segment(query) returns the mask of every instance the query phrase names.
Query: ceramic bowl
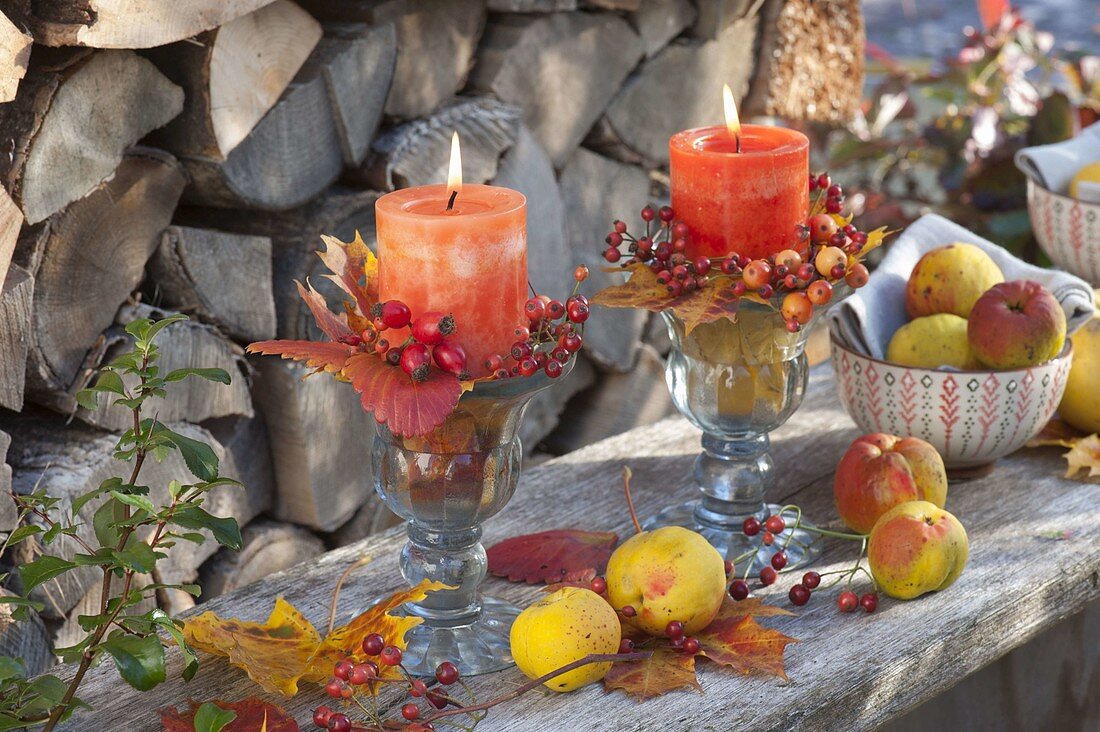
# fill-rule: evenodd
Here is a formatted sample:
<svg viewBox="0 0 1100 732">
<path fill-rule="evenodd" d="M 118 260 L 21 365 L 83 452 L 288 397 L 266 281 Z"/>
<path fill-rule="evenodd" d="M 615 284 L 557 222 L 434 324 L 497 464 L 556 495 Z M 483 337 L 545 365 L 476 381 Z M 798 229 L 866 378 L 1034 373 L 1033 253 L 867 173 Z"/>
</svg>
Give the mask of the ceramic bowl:
<svg viewBox="0 0 1100 732">
<path fill-rule="evenodd" d="M 1051 361 L 1030 368 L 1010 370 L 940 370 L 902 366 L 859 354 L 832 337 L 832 359 L 838 391 L 845 409 L 863 432 L 914 436 L 931 443 L 941 454 L 952 478 L 974 477 L 988 473 L 996 460 L 1019 449 L 1045 426 L 1061 401 L 1072 360 L 1072 343 L 1068 340 L 1062 353 Z"/>
<path fill-rule="evenodd" d="M 1074 199 L 1051 191 L 1028 179 L 1028 204 L 1033 230 L 1041 247 L 1055 265 L 1090 282 L 1094 286 L 1100 285 L 1100 203 L 1091 203 Z"/>
</svg>

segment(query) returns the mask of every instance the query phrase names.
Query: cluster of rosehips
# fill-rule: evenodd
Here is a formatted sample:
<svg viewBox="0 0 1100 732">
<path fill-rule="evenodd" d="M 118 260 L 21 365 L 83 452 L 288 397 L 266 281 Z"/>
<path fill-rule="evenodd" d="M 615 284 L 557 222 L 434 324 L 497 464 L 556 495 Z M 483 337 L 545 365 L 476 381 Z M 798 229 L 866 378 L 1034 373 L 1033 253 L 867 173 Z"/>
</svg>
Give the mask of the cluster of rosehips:
<svg viewBox="0 0 1100 732">
<path fill-rule="evenodd" d="M 780 307 L 789 331 L 796 332 L 812 318 L 814 307 L 826 305 L 832 298 L 834 285 L 842 280 L 853 288 L 863 287 L 869 279 L 869 272 L 862 263 L 852 260 L 868 241 L 868 235 L 851 224 L 839 226 L 831 214 L 839 214 L 843 207 L 843 190 L 824 173 L 809 178 L 810 191 L 820 190 L 825 197 L 825 213 L 814 214 L 800 231 L 801 251 L 787 248 L 768 258 L 754 259 L 732 252 L 721 258 L 699 257 L 690 260 L 685 253 L 688 246 L 688 230 L 686 224 L 674 220 L 674 211 L 666 205 L 656 210 L 649 205 L 641 210 L 641 217 L 646 223 L 645 235 L 637 238 L 630 234 L 624 222 L 616 220 L 606 239 L 605 260 L 625 267 L 639 263 L 647 263 L 673 299 L 709 285 L 713 279 L 724 287 L 726 279 L 734 296 L 741 297 L 749 291 L 768 301 L 777 293 L 787 292 Z M 626 242 L 629 256 L 625 259 L 620 247 Z M 651 223 L 659 220 L 659 229 L 654 234 Z"/>
<path fill-rule="evenodd" d="M 763 522 L 753 516 L 748 517 L 742 524 L 742 531 L 747 536 L 757 536 L 763 531 L 762 542 L 768 546 L 773 544 L 776 536 L 786 530 L 787 525 L 782 515 L 771 515 Z M 809 602 L 812 592 L 818 588 L 821 582 L 822 575 L 814 571 L 808 571 L 801 577 L 801 582 L 792 586 L 787 596 L 793 605 L 804 606 Z M 877 594 L 873 592 L 866 593 L 860 598 L 853 591 L 848 590 L 841 593 L 838 598 L 839 609 L 843 612 L 851 612 L 859 605 L 869 614 L 877 608 Z M 759 578 L 762 586 L 770 586 L 778 580 L 778 573 L 788 565 L 788 557 L 785 550 L 779 549 L 771 556 L 770 565 L 760 569 Z M 750 587 L 745 579 L 736 579 L 730 585 L 728 590 L 730 597 L 736 601 L 746 600 L 750 593 Z M 842 572 L 850 574 L 846 569 Z"/>
<path fill-rule="evenodd" d="M 536 295 L 525 301 L 524 312 L 527 322 L 516 327 L 514 334 L 516 339 L 507 355 L 491 355 L 483 365 L 497 379 L 531 376 L 541 370 L 550 378 L 560 377 L 569 359 L 582 348 L 584 325 L 591 313 L 587 297 L 577 293 L 577 287 L 588 277 L 588 268 L 582 264 L 574 271 L 575 285 L 573 293 L 563 302 L 544 295 Z"/>
<path fill-rule="evenodd" d="M 671 648 L 684 653 L 696 654 L 700 651 L 701 645 L 698 639 L 685 634 L 683 623 L 677 620 L 673 620 L 666 625 L 665 634 L 669 640 Z M 601 577 L 595 577 L 590 584 L 592 591 L 603 597 L 607 589 L 606 580 Z M 631 653 L 636 650 L 636 644 L 632 639 L 623 637 L 617 652 L 621 654 Z M 618 611 L 626 618 L 636 617 L 637 610 L 631 605 L 626 605 Z M 726 561 L 726 568 L 727 576 L 732 569 L 732 563 Z"/>
<path fill-rule="evenodd" d="M 403 679 L 395 683 L 407 684 L 409 696 L 416 698 L 424 698 L 434 709 L 441 709 L 456 702 L 440 689 L 429 689 L 423 680 L 411 677 L 401 666 L 402 652 L 398 647 L 386 644 L 382 636 L 376 633 L 369 633 L 363 640 L 362 649 L 367 656 L 379 658 L 377 662 L 369 660 L 357 663 L 349 659 L 341 660 L 334 665 L 333 676 L 324 689 L 333 699 L 349 699 L 355 695 L 355 687 L 368 687 L 373 694 L 372 685 L 380 681 L 380 671 L 378 663 L 391 667 L 400 667 Z M 326 706 L 320 706 L 314 711 L 313 722 L 316 727 L 334 732 L 350 732 L 354 727 L 348 715 L 333 710 Z M 405 726 L 406 730 L 433 730 L 431 723 L 417 723 L 421 713 L 420 707 L 411 700 L 402 707 L 401 714 L 404 719 L 415 725 Z M 436 668 L 435 679 L 444 687 L 458 682 L 459 674 L 457 667 L 449 661 L 444 661 Z"/>
<path fill-rule="evenodd" d="M 424 313 L 414 319 L 408 306 L 398 299 L 374 304 L 371 310 L 372 324 L 358 335 L 346 336 L 340 340 L 347 345 L 370 349 L 392 366 L 399 366 L 415 383 L 427 380 L 433 362 L 440 369 L 461 379 L 469 379 L 465 352 L 458 343 L 446 339 L 456 331 L 454 316 L 434 311 Z M 383 334 L 388 331 L 396 331 L 409 328 L 409 334 L 399 343 L 393 342 Z"/>
</svg>

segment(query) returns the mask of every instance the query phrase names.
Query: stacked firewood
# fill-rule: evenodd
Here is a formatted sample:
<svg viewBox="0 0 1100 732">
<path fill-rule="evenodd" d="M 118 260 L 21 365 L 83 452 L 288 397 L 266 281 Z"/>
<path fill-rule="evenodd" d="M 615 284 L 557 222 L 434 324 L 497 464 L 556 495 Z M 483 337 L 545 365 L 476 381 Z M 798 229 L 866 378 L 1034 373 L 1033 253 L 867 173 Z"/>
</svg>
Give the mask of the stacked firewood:
<svg viewBox="0 0 1100 732">
<path fill-rule="evenodd" d="M 576 263 L 588 263 L 596 288 L 610 281 L 597 255 L 611 215 L 628 216 L 647 201 L 661 201 L 669 132 L 722 119 L 718 90 L 728 82 L 754 113 L 785 114 L 802 107 L 806 119 L 835 120 L 850 115 L 858 99 L 862 52 L 859 3 L 798 0 L 198 0 L 163 2 L 0 0 L 0 490 L 31 491 L 36 485 L 65 500 L 88 490 L 112 473 L 111 434 L 126 428 L 122 411 L 85 412 L 73 396 L 125 344 L 124 324 L 135 318 L 184 311 L 192 320 L 167 332 L 163 345 L 165 367 L 220 366 L 235 376 L 231 387 L 187 382 L 158 407 L 159 416 L 217 445 L 226 472 L 247 485 L 210 508 L 245 525 L 245 550 L 215 555 L 213 543 L 174 554 L 155 581 L 201 581 L 210 597 L 394 523 L 374 495 L 369 463 L 372 426 L 349 389 L 328 379 L 309 379 L 292 363 L 245 357 L 243 346 L 256 339 L 318 337 L 291 283 L 298 278 L 326 290 L 315 252 L 322 232 L 349 239 L 357 229 L 371 244 L 374 200 L 393 188 L 444 180 L 451 130 L 461 134 L 466 180 L 511 186 L 527 194 L 531 282 L 538 291 L 566 292 Z M 661 376 L 668 339 L 645 313 L 595 311 L 575 373 L 532 404 L 523 433 L 527 445 L 562 452 L 673 412 Z M 43 586 L 43 623 L 0 638 L 0 653 L 29 643 L 47 664 L 47 642 L 68 643 L 94 580 L 92 572 Z M 838 88 L 796 84 L 799 54 L 830 70 Z M 157 465 L 149 481 L 174 479 L 183 468 L 170 461 Z M 0 500 L 0 532 L 11 531 L 16 518 L 10 502 Z M 158 601 L 173 613 L 190 607 L 189 598 L 164 594 Z"/>
</svg>

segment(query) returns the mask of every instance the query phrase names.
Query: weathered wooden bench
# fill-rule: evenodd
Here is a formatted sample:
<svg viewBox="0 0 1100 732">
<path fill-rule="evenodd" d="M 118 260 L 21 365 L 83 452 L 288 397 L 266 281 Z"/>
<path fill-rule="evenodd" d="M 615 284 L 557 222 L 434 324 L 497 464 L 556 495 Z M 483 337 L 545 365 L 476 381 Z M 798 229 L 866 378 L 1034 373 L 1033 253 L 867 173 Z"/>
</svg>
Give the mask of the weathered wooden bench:
<svg viewBox="0 0 1100 732">
<path fill-rule="evenodd" d="M 872 729 L 896 719 L 1100 598 L 1100 485 L 1061 478 L 1065 466 L 1056 449 L 1024 450 L 1002 460 L 989 478 L 951 485 L 947 507 L 961 519 L 970 535 L 971 558 L 964 574 L 950 590 L 905 603 L 882 598 L 876 613 L 843 615 L 836 610 L 835 591 L 820 592 L 793 618 L 766 618 L 765 623 L 801 640 L 787 649 L 788 683 L 771 678 L 743 677 L 702 662 L 700 675 L 704 693 L 679 692 L 640 704 L 618 692 L 606 695 L 598 684 L 564 696 L 536 691 L 491 710 L 479 730 L 693 730 Z M 570 527 L 628 533 L 631 526 L 621 490 L 620 471 L 624 463 L 634 469 L 634 496 L 641 516 L 693 494 L 690 470 L 700 434 L 683 419 L 673 418 L 592 445 L 527 471 L 511 504 L 485 526 L 485 544 L 538 529 Z M 201 605 L 201 609 L 251 620 L 265 620 L 278 594 L 288 598 L 321 629 L 327 622 L 331 592 L 341 571 L 363 554 L 375 560 L 348 579 L 339 606 L 344 618 L 370 599 L 403 585 L 396 562 L 405 534 L 394 529 Z M 837 458 L 858 432 L 837 401 L 832 374 L 827 363 L 814 369 L 806 402 L 789 423 L 772 435 L 779 482 L 770 498 L 796 503 L 820 523 L 835 521 L 831 485 Z M 264 693 L 242 673 L 221 659 L 205 657 L 199 673 L 188 685 L 174 679 L 145 695 L 133 691 L 118 679 L 110 662 L 93 671 L 79 696 L 95 708 L 70 720 L 67 730 L 159 730 L 157 707 L 193 700 L 235 700 Z M 311 730 L 310 711 L 325 700 L 321 687 L 307 684 L 294 699 L 271 698 Z M 472 685 L 481 701 L 495 696 L 523 679 L 517 669 L 474 679 Z M 540 589 L 489 578 L 486 591 L 524 605 L 539 596 Z M 818 571 L 847 566 L 856 553 L 850 542 L 826 543 Z M 1066 669 L 1036 668 L 1028 686 L 1037 690 Z M 770 600 L 786 606 L 790 577 L 762 593 Z M 178 676 L 179 654 L 173 651 L 169 674 Z"/>
</svg>

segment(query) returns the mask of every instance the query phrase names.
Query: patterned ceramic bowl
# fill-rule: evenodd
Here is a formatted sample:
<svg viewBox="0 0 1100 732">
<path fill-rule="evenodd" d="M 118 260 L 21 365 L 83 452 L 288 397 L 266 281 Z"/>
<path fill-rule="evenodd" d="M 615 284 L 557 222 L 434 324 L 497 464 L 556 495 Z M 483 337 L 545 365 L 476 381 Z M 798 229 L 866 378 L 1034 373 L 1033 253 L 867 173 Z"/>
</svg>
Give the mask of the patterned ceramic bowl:
<svg viewBox="0 0 1100 732">
<path fill-rule="evenodd" d="M 1047 363 L 1024 369 L 1000 371 L 978 370 L 948 371 L 903 366 L 864 356 L 839 343 L 832 337 L 832 359 L 840 399 L 849 414 L 863 432 L 880 432 L 923 439 L 938 448 L 952 478 L 974 477 L 988 473 L 997 459 L 1017 450 L 1042 429 L 1053 414 L 1063 394 L 1072 359 L 1072 343 L 1068 340 L 1062 354 Z"/>
<path fill-rule="evenodd" d="M 1033 230 L 1042 249 L 1058 267 L 1085 279 L 1095 286 L 1100 285 L 1100 204 L 1081 201 L 1050 191 L 1028 178 L 1028 204 Z"/>
</svg>

